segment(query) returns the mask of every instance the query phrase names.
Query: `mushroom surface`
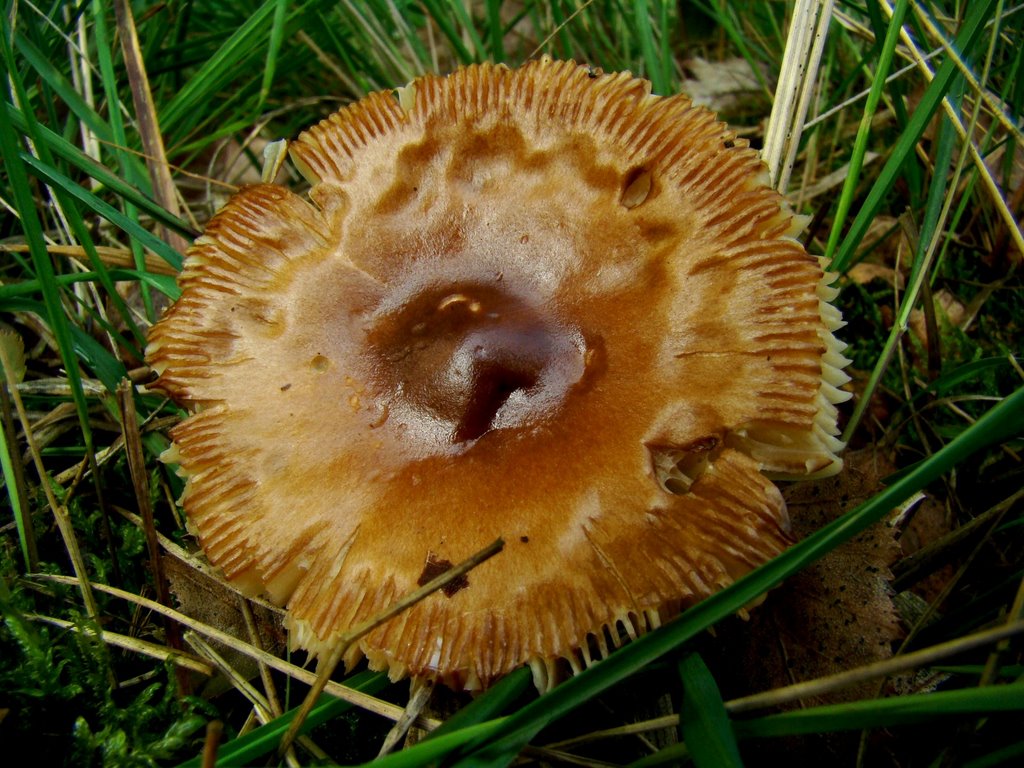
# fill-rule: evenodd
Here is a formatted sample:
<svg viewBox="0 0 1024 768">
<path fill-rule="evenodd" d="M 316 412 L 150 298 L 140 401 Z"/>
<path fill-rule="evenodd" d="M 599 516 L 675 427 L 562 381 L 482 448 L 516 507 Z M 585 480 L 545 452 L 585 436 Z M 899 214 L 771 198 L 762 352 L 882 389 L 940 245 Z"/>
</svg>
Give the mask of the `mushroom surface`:
<svg viewBox="0 0 1024 768">
<path fill-rule="evenodd" d="M 844 373 L 830 278 L 793 237 L 799 228 L 780 195 L 766 187 L 759 157 L 710 113 L 682 96 L 654 97 L 646 81 L 543 58 L 515 70 L 486 64 L 417 80 L 405 88 L 371 95 L 298 136 L 289 153 L 312 187 L 307 197 L 268 183 L 244 188 L 217 214 L 191 249 L 181 276 L 182 298 L 152 330 L 147 354 L 159 389 L 195 412 L 174 429 L 170 456 L 187 480 L 183 504 L 210 561 L 242 588 L 287 605 L 292 644 L 322 654 L 336 637 L 498 537 L 508 542 L 502 553 L 363 638 L 346 661 L 365 655 L 373 666 L 473 690 L 528 662 L 541 689 L 554 683 L 560 668 L 578 670 L 765 562 L 788 545 L 786 507 L 771 478 L 819 477 L 839 471 L 836 419 Z"/>
</svg>

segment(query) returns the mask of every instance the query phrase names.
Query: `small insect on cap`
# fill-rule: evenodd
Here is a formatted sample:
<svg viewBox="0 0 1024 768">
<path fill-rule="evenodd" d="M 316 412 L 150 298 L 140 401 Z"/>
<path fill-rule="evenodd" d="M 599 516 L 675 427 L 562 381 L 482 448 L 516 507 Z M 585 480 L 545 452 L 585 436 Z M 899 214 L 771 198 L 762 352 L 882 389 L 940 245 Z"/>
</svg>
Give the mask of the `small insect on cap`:
<svg viewBox="0 0 1024 768">
<path fill-rule="evenodd" d="M 621 642 L 661 623 L 779 553 L 788 544 L 785 504 L 768 476 L 810 478 L 839 470 L 836 410 L 844 361 L 832 332 L 841 324 L 821 267 L 792 236 L 795 222 L 780 196 L 765 186 L 759 157 L 709 112 L 683 97 L 652 97 L 645 81 L 545 59 L 520 67 L 470 66 L 447 77 L 424 76 L 400 91 L 373 94 L 300 135 L 290 156 L 313 186 L 306 198 L 274 184 L 245 187 L 218 213 L 190 251 L 181 279 L 182 297 L 151 332 L 148 358 L 160 377 L 154 386 L 196 412 L 173 430 L 175 460 L 187 482 L 183 503 L 211 562 L 238 584 L 287 605 L 293 644 L 319 654 L 342 632 L 381 611 L 431 576 L 502 536 L 504 552 L 363 638 L 347 660 L 368 656 L 371 666 L 473 689 L 529 662 L 541 689 L 553 684 L 559 668 L 580 670 Z"/>
</svg>

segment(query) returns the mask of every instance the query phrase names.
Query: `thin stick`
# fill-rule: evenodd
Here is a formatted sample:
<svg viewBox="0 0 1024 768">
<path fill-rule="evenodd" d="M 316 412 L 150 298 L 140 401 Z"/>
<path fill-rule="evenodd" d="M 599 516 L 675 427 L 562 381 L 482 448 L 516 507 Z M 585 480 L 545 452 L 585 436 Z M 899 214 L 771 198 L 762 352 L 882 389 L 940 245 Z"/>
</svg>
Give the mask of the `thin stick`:
<svg viewBox="0 0 1024 768">
<path fill-rule="evenodd" d="M 216 763 L 217 753 L 223 730 L 223 723 L 219 720 L 211 720 L 207 726 L 201 764 L 203 768 L 216 768 Z"/>
<path fill-rule="evenodd" d="M 121 267 L 135 270 L 136 266 L 130 250 L 106 246 L 94 246 L 96 252 L 102 262 L 108 266 Z M 46 251 L 50 254 L 86 260 L 88 256 L 83 246 L 73 245 L 47 245 Z M 147 253 L 145 260 L 146 272 L 170 276 L 178 274 L 165 260 Z M 29 246 L 24 244 L 0 244 L 0 252 L 26 253 L 30 252 Z"/>
<path fill-rule="evenodd" d="M 163 661 L 169 661 L 177 666 L 191 670 L 209 677 L 213 675 L 214 671 L 213 667 L 205 661 L 183 651 L 173 650 L 163 646 L 136 638 L 105 630 L 99 633 L 99 637 L 104 643 Z M 26 618 L 77 632 L 82 631 L 80 627 L 68 621 L 54 617 L 36 614 L 26 614 Z"/>
<path fill-rule="evenodd" d="M 869 680 L 886 676 L 912 668 L 927 665 L 948 656 L 956 654 L 1024 632 L 1024 621 L 1016 621 L 917 651 L 824 677 L 729 701 L 724 704 L 730 714 L 768 707 L 828 692 Z"/>
<path fill-rule="evenodd" d="M 279 754 L 283 753 L 292 742 L 334 671 L 352 644 L 362 637 L 448 584 L 458 579 L 502 550 L 504 546 L 503 540 L 499 539 L 462 562 L 433 579 L 422 587 L 396 602 L 392 607 L 338 637 L 331 652 L 318 664 L 316 681 L 292 721 L 279 746 Z"/>
<path fill-rule="evenodd" d="M 283 711 L 277 693 L 270 670 L 263 662 L 257 662 L 264 691 L 271 712 L 274 717 L 280 716 Z M 249 601 L 243 597 L 239 597 L 238 602 L 240 610 L 244 619 L 251 644 L 257 648 L 263 649 L 260 633 Z"/>
<path fill-rule="evenodd" d="M 197 653 L 210 661 L 224 675 L 234 688 L 242 694 L 251 704 L 257 720 L 261 725 L 265 725 L 281 713 L 273 711 L 267 698 L 254 688 L 245 677 L 211 646 L 194 632 L 188 630 L 183 637 Z M 286 761 L 291 768 L 296 768 L 300 764 L 294 748 L 288 750 Z M 327 757 L 323 751 L 315 748 L 314 754 L 318 759 Z"/>
<path fill-rule="evenodd" d="M 150 563 L 150 567 L 158 601 L 165 606 L 171 606 L 170 590 L 162 563 L 150 493 L 149 479 L 140 434 L 134 399 L 134 389 L 129 379 L 122 379 L 117 389 L 117 398 L 121 417 L 122 433 L 124 439 L 126 456 L 137 502 L 143 522 L 142 529 L 145 537 Z M 165 627 L 168 645 L 175 650 L 183 649 L 180 629 L 176 623 L 165 617 Z M 178 674 L 178 682 L 181 695 L 187 695 L 192 691 L 187 675 Z"/>
<path fill-rule="evenodd" d="M 587 0 L 553 30 L 544 40 L 533 49 L 527 57 L 528 60 L 533 58 L 544 49 L 547 45 L 556 35 L 579 15 L 587 9 L 595 0 Z"/>
<path fill-rule="evenodd" d="M 379 758 L 389 754 L 401 739 L 405 737 L 413 723 L 417 719 L 429 700 L 434 688 L 434 682 L 430 680 L 420 680 L 414 679 L 411 684 L 411 693 L 403 715 L 394 725 L 387 735 L 383 744 L 377 756 Z"/>
<path fill-rule="evenodd" d="M 671 714 L 659 717 L 602 730 L 595 731 L 544 745 L 544 749 L 556 749 L 569 747 L 606 738 L 643 734 L 651 731 L 679 727 L 679 714 Z"/>
</svg>

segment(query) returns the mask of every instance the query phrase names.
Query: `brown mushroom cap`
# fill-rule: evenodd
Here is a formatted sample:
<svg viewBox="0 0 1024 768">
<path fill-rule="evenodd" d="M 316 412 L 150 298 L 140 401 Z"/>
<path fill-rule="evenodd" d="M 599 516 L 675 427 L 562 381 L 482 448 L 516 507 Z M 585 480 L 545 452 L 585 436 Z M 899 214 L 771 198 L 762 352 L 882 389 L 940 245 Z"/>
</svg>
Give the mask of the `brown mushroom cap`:
<svg viewBox="0 0 1024 768">
<path fill-rule="evenodd" d="M 627 637 L 650 629 L 779 553 L 788 544 L 785 504 L 769 477 L 811 477 L 838 471 L 836 413 L 844 361 L 832 332 L 840 324 L 822 268 L 793 238 L 794 222 L 781 197 L 764 185 L 759 157 L 706 110 L 681 97 L 655 98 L 644 81 L 544 59 L 515 70 L 487 64 L 420 79 L 397 93 L 375 93 L 300 135 L 290 151 L 312 186 L 308 200 L 276 185 L 256 185 L 236 194 L 192 247 L 181 277 L 183 296 L 151 333 L 148 355 L 160 389 L 196 411 L 172 432 L 186 488 L 183 502 L 210 560 L 239 585 L 288 605 L 293 644 L 321 653 L 342 631 L 378 613 L 445 564 L 460 561 L 500 536 L 508 543 L 503 553 L 472 571 L 461 589 L 433 595 L 364 638 L 348 661 L 364 653 L 372 665 L 474 689 L 529 661 L 542 688 L 561 659 L 577 670 Z"/>
</svg>

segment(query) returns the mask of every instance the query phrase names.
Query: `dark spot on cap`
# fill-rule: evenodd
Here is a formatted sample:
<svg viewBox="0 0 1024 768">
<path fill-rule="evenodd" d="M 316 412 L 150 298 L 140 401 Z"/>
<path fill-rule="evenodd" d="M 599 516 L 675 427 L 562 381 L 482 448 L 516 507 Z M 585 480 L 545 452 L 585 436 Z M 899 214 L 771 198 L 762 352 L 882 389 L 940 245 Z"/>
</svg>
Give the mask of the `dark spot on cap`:
<svg viewBox="0 0 1024 768">
<path fill-rule="evenodd" d="M 423 586 L 432 580 L 445 573 L 453 567 L 453 563 L 446 559 L 438 559 L 433 552 L 428 552 L 424 568 L 417 582 L 418 586 Z M 467 575 L 462 575 L 445 585 L 441 590 L 447 597 L 451 597 L 461 590 L 469 586 L 469 581 Z"/>
<path fill-rule="evenodd" d="M 529 537 L 525 535 L 524 535 L 520 537 L 521 544 L 522 543 L 529 543 Z"/>
</svg>

